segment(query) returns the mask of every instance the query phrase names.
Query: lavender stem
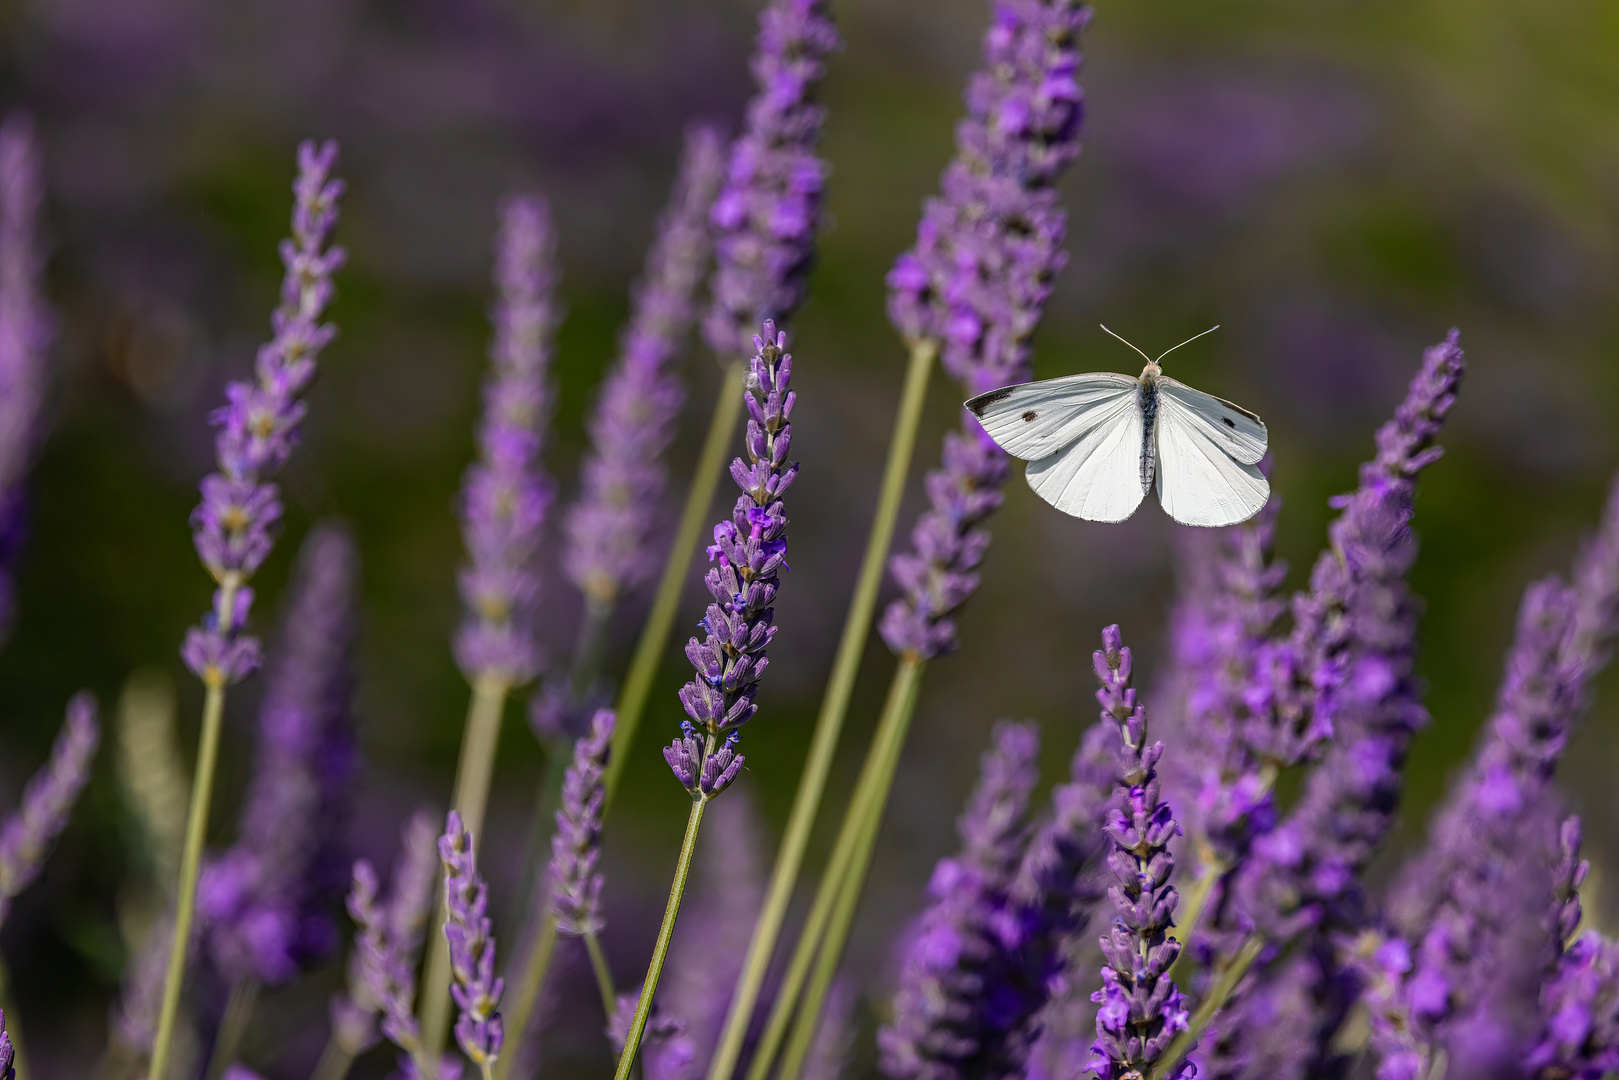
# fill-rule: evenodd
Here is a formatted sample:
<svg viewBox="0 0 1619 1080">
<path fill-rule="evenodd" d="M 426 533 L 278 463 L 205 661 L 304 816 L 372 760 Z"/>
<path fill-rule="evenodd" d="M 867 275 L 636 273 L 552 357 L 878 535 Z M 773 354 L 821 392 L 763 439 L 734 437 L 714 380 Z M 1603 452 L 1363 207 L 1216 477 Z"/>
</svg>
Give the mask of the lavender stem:
<svg viewBox="0 0 1619 1080">
<path fill-rule="evenodd" d="M 595 932 L 588 932 L 582 936 L 592 968 L 596 983 L 603 1002 L 605 1018 L 610 1021 L 617 1006 L 617 995 L 607 961 L 598 936 Z"/>
<path fill-rule="evenodd" d="M 757 920 L 707 1080 L 729 1080 L 736 1066 L 797 880 L 840 736 L 861 659 L 869 636 L 877 597 L 897 521 L 937 347 L 929 338 L 913 344 L 867 545 L 794 800 L 763 905 Z"/>
<path fill-rule="evenodd" d="M 1264 936 L 1256 932 L 1248 937 L 1222 969 L 1216 982 L 1191 1016 L 1186 1030 L 1178 1033 L 1150 1074 L 1148 1080 L 1166 1080 L 1193 1049 L 1213 1018 L 1229 999 L 1242 979 L 1267 946 Z"/>
</svg>

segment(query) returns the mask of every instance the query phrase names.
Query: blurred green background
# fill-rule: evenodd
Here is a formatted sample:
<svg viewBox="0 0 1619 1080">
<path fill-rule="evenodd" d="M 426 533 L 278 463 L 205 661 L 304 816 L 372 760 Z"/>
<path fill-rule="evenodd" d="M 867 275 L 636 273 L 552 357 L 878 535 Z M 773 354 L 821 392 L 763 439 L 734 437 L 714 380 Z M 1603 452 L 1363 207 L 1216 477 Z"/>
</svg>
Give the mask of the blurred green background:
<svg viewBox="0 0 1619 1080">
<path fill-rule="evenodd" d="M 176 680 L 188 754 L 201 694 L 178 662 L 178 642 L 210 594 L 186 525 L 212 451 L 205 417 L 268 330 L 297 139 L 338 137 L 348 185 L 339 237 L 351 254 L 332 315 L 342 329 L 311 398 L 305 441 L 286 476 L 287 530 L 261 580 L 260 625 L 269 627 L 298 539 L 318 517 L 349 521 L 362 545 L 364 630 L 359 698 L 365 758 L 355 845 L 386 861 L 405 810 L 446 802 L 468 692 L 446 646 L 457 617 L 455 492 L 467 460 L 487 338 L 488 254 L 496 199 L 515 189 L 543 190 L 557 209 L 567 318 L 557 346 L 558 403 L 547 462 L 571 499 L 585 413 L 605 364 L 688 117 L 739 118 L 755 5 L 727 0 L 241 0 L 19 0 L 0 9 L 0 104 L 34 114 L 47 158 L 50 299 L 60 318 L 50 432 L 35 472 L 16 626 L 0 657 L 0 805 L 9 806 L 47 750 L 68 694 L 89 685 L 109 710 L 132 669 L 157 664 Z M 1085 153 L 1064 182 L 1071 257 L 1037 338 L 1037 376 L 1140 366 L 1096 327 L 1100 320 L 1154 353 L 1217 322 L 1223 329 L 1172 357 L 1171 374 L 1258 411 L 1270 425 L 1290 586 L 1300 586 L 1324 538 L 1328 496 L 1346 490 L 1425 347 L 1459 325 L 1471 372 L 1417 506 L 1423 552 L 1412 581 L 1426 601 L 1420 665 L 1434 722 L 1415 744 L 1401 844 L 1410 844 L 1490 707 L 1522 586 L 1566 567 L 1618 467 L 1619 7 L 1596 0 L 1536 4 L 1498 0 L 1160 0 L 1097 7 L 1083 75 L 1090 111 Z M 883 277 L 945 161 L 987 10 L 980 0 L 843 0 L 833 5 L 847 41 L 826 79 L 829 226 L 794 343 L 799 401 L 792 561 L 759 718 L 748 730 L 749 789 L 772 830 L 784 819 L 867 526 L 903 359 L 885 319 Z M 1103 623 L 1119 621 L 1151 681 L 1174 588 L 1170 522 L 1151 504 L 1121 527 L 1062 519 L 1013 482 L 979 591 L 962 621 L 963 651 L 931 667 L 851 956 L 856 973 L 881 988 L 896 927 L 915 909 L 997 716 L 1038 718 L 1054 777 L 1093 710 L 1088 657 Z M 114 917 L 119 883 L 135 862 L 107 755 L 65 841 L 0 937 L 43 1075 L 82 1075 L 96 1056 L 122 956 Z M 682 665 L 672 647 L 611 831 L 609 949 L 624 984 L 639 978 L 686 810 L 655 749 L 676 727 Z M 1619 864 L 1619 804 L 1611 779 L 1619 682 L 1606 677 L 1564 773 L 1598 871 Z M 489 846 L 519 852 L 543 756 L 514 704 L 501 749 Z M 306 987 L 273 999 L 254 1052 L 272 1075 L 299 1075 L 324 1038 L 324 995 Z M 233 693 L 214 836 L 225 843 L 249 759 L 254 692 Z M 845 794 L 893 661 L 873 639 L 830 802 Z M 692 402 L 671 459 L 682 484 L 718 373 L 697 349 L 686 364 Z M 901 529 L 920 507 L 920 466 L 933 462 L 958 398 L 936 381 Z M 569 584 L 548 572 L 543 621 L 553 656 L 566 657 L 580 604 Z M 620 670 L 646 597 L 621 611 L 611 656 Z M 1599 892 L 1587 904 L 1598 920 L 1619 914 L 1619 901 Z M 676 636 L 700 610 L 692 588 Z"/>
</svg>

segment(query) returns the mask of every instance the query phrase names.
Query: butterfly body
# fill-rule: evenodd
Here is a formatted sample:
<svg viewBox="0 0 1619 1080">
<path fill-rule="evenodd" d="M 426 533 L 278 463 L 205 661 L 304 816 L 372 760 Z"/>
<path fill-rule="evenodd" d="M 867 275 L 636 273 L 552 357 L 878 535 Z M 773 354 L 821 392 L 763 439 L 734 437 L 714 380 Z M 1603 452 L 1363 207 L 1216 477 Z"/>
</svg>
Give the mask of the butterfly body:
<svg viewBox="0 0 1619 1080">
<path fill-rule="evenodd" d="M 1150 360 L 1138 378 L 1114 373 L 1089 373 L 1001 388 L 966 402 L 986 431 L 1009 454 L 1030 462 L 1025 473 L 1032 490 L 1063 512 L 1093 521 L 1116 522 L 1130 517 L 1148 492 L 1155 489 L 1166 512 L 1183 524 L 1212 527 L 1238 523 L 1257 513 L 1269 496 L 1269 483 L 1256 466 L 1268 448 L 1268 430 L 1256 414 L 1163 375 L 1158 362 Z"/>
</svg>

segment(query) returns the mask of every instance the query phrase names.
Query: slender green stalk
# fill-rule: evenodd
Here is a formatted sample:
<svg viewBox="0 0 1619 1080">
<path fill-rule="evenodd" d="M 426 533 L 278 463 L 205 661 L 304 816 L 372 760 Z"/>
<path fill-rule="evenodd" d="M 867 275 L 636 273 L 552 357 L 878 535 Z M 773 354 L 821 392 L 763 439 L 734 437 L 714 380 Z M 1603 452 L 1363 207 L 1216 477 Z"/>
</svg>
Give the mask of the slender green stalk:
<svg viewBox="0 0 1619 1080">
<path fill-rule="evenodd" d="M 557 939 L 557 924 L 546 903 L 546 912 L 537 930 L 525 944 L 517 970 L 519 974 L 513 993 L 508 999 L 511 1008 L 503 1009 L 506 1038 L 502 1053 L 495 1065 L 495 1080 L 505 1080 L 517 1060 L 550 963 L 553 956 Z"/>
<path fill-rule="evenodd" d="M 748 1080 L 766 1080 L 794 1015 L 798 998 L 818 956 L 842 895 L 842 887 L 849 879 L 869 821 L 880 820 L 892 777 L 888 762 L 897 762 L 914 703 L 924 661 L 910 653 L 902 656 L 892 678 L 883 711 L 807 919 L 797 943 L 748 1072 Z"/>
<path fill-rule="evenodd" d="M 354 1061 L 354 1057 L 333 1034 L 328 1039 L 309 1080 L 345 1080 Z"/>
<path fill-rule="evenodd" d="M 208 1080 L 217 1080 L 236 1058 L 243 1038 L 249 1026 L 259 995 L 260 986 L 256 979 L 248 978 L 236 982 L 231 988 L 205 1075 Z"/>
<path fill-rule="evenodd" d="M 802 999 L 795 1025 L 785 1050 L 778 1080 L 797 1080 L 816 1034 L 825 1000 L 841 960 L 870 865 L 919 691 L 921 661 L 905 658 L 895 673 L 895 687 L 879 726 L 879 732 L 872 751 L 877 757 L 873 786 L 861 808 L 862 819 L 847 869 L 836 884 L 838 893 L 812 975 Z"/>
<path fill-rule="evenodd" d="M 597 986 L 602 999 L 606 1021 L 611 1024 L 617 1006 L 617 996 L 610 970 L 598 936 L 593 931 L 582 936 L 590 961 Z"/>
<path fill-rule="evenodd" d="M 772 873 L 769 888 L 756 924 L 717 1049 L 708 1071 L 708 1080 L 728 1080 L 735 1069 L 795 886 L 838 743 L 858 669 L 869 634 L 877 596 L 907 478 L 937 346 L 926 339 L 913 346 L 867 545 L 795 798 Z"/>
<path fill-rule="evenodd" d="M 200 737 L 177 888 L 174 931 L 158 1023 L 148 1067 L 148 1080 L 165 1080 L 180 1001 L 193 922 L 202 848 L 206 837 L 225 698 L 223 674 L 207 679 Z M 242 583 L 233 575 L 228 575 L 221 584 L 220 625 L 231 626 L 235 596 Z"/>
<path fill-rule="evenodd" d="M 483 676 L 475 680 L 463 738 L 452 803 L 470 833 L 481 836 L 501 722 L 510 685 L 503 677 Z M 450 958 L 447 940 L 436 931 L 431 936 L 433 942 L 421 987 L 420 1007 L 422 1059 L 432 1071 L 427 1080 L 433 1080 L 448 1035 L 450 1009 Z M 442 927 L 445 917 L 444 902 L 441 896 L 432 928 Z"/>
<path fill-rule="evenodd" d="M 699 794 L 693 801 L 668 901 L 632 1023 L 619 1059 L 614 1080 L 630 1080 L 671 941 L 676 920 L 686 887 L 697 839 L 708 798 Z"/>
<path fill-rule="evenodd" d="M 1191 887 L 1183 896 L 1183 903 L 1179 906 L 1177 923 L 1178 935 L 1184 942 L 1190 942 L 1197 929 L 1216 884 L 1229 870 L 1209 852 L 1203 856 L 1203 871 L 1194 881 Z M 1167 973 L 1168 977 L 1178 983 L 1186 982 L 1192 963 L 1191 950 L 1184 948 Z"/>
<path fill-rule="evenodd" d="M 1227 1002 L 1241 980 L 1267 945 L 1263 936 L 1255 932 L 1246 939 L 1220 974 L 1218 980 L 1190 1018 L 1188 1028 L 1178 1034 L 1152 1069 L 1148 1080 L 1165 1080 L 1192 1049 L 1217 1012 Z"/>
<path fill-rule="evenodd" d="M 0 958 L 0 1009 L 4 1012 L 7 1030 L 13 1049 L 13 1068 L 16 1074 L 30 1080 L 33 1076 L 28 1060 L 22 1036 L 20 1016 L 16 1010 L 11 991 L 11 981 L 9 969 L 4 960 Z"/>
<path fill-rule="evenodd" d="M 613 798 L 667 644 L 683 588 L 727 458 L 742 407 L 744 368 L 739 362 L 727 366 L 719 388 L 704 446 L 694 470 L 687 498 L 656 595 L 645 622 L 619 698 L 612 751 L 604 779 L 604 815 Z"/>
</svg>

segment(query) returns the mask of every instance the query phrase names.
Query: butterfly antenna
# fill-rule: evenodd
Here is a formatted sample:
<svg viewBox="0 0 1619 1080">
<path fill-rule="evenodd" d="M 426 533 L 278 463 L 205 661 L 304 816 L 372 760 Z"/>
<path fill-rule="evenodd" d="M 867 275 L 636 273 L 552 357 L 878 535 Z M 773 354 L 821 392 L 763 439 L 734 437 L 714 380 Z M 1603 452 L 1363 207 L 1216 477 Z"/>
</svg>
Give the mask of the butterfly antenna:
<svg viewBox="0 0 1619 1080">
<path fill-rule="evenodd" d="M 1214 331 L 1220 328 L 1217 323 L 1216 325 L 1188 339 L 1159 355 L 1158 361 L 1162 359 L 1162 357 L 1173 351 Z"/>
<path fill-rule="evenodd" d="M 1149 363 L 1153 363 L 1152 359 L 1146 355 L 1143 351 L 1105 326 L 1105 324 L 1099 324 L 1103 330 L 1123 343 L 1143 357 Z"/>
</svg>

